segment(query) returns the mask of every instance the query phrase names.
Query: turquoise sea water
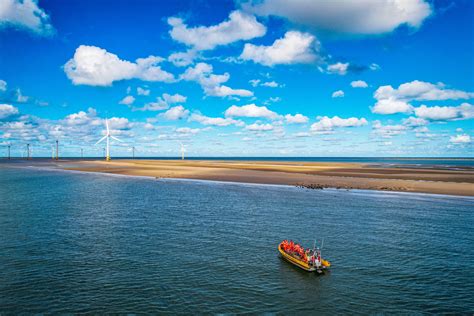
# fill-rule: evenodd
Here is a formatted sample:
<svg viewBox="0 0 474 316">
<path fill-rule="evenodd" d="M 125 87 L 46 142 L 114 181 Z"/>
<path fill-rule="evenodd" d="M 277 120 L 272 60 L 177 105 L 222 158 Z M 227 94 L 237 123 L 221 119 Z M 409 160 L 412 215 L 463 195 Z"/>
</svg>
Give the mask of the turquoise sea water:
<svg viewBox="0 0 474 316">
<path fill-rule="evenodd" d="M 322 314 L 415 313 L 474 313 L 474 198 L 399 193 L 333 190 L 309 190 L 284 186 L 252 185 L 180 180 L 167 180 L 41 170 L 26 167 L 16 168 L 0 166 L 0 314 L 39 313 L 153 313 L 168 312 L 172 314 L 221 313 L 318 313 Z M 323 255 L 334 264 L 329 273 L 319 276 L 301 271 L 279 258 L 276 247 L 282 239 L 292 239 L 311 247 L 315 238 L 324 238 Z"/>
</svg>

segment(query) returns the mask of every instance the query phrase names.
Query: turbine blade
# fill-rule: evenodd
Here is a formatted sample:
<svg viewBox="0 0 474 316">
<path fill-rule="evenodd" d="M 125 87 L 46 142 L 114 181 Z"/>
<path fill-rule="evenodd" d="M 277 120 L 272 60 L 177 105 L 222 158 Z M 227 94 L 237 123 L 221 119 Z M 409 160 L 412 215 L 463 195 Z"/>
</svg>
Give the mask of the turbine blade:
<svg viewBox="0 0 474 316">
<path fill-rule="evenodd" d="M 95 145 L 99 144 L 100 143 L 105 139 L 107 138 L 107 135 L 106 135 L 100 139 Z"/>
<path fill-rule="evenodd" d="M 106 122 L 106 126 L 107 134 L 111 133 L 109 131 L 108 119 L 106 119 L 105 124 Z"/>
<path fill-rule="evenodd" d="M 111 138 L 120 142 L 124 142 L 123 141 L 119 139 L 114 136 L 110 136 Z"/>
</svg>

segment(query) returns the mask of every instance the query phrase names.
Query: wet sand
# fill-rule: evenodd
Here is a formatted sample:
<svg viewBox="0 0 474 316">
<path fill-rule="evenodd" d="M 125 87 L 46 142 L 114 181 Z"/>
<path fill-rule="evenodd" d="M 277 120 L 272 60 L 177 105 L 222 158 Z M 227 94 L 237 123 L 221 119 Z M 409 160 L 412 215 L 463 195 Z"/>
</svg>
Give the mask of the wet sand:
<svg viewBox="0 0 474 316">
<path fill-rule="evenodd" d="M 250 183 L 293 185 L 316 189 L 328 188 L 351 189 L 362 189 L 442 194 L 468 196 L 474 196 L 474 169 L 468 167 L 451 170 L 444 168 L 420 168 L 409 166 L 389 167 L 358 163 L 295 162 L 253 161 L 168 160 L 117 160 L 109 162 L 99 161 L 62 161 L 58 166 L 63 169 L 137 176 L 148 176 L 160 178 L 175 178 L 226 181 Z"/>
</svg>

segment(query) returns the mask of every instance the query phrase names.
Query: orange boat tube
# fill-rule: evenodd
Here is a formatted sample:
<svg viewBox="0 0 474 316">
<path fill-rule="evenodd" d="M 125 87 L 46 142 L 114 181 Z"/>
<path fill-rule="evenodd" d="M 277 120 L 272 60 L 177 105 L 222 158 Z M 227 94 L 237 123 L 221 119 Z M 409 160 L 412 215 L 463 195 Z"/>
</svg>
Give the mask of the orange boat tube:
<svg viewBox="0 0 474 316">
<path fill-rule="evenodd" d="M 310 256 L 306 257 L 306 255 L 301 256 L 301 251 L 299 254 L 296 252 L 290 252 L 285 250 L 284 243 L 286 242 L 281 242 L 278 247 L 278 249 L 282 257 L 287 261 L 293 264 L 306 271 L 311 272 L 316 271 L 320 273 L 324 270 L 330 267 L 330 262 L 321 258 L 319 249 L 317 250 L 309 251 Z M 296 244 L 298 248 L 299 245 Z"/>
</svg>

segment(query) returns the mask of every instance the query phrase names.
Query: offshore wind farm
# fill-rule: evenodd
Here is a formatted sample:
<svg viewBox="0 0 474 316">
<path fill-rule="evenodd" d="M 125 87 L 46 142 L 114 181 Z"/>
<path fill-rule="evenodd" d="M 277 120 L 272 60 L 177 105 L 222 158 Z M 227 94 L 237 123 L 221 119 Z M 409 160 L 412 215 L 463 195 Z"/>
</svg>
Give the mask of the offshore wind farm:
<svg viewBox="0 0 474 316">
<path fill-rule="evenodd" d="M 3 0 L 0 6 L 0 214 L 0 315 L 49 314 L 325 314 L 472 314 L 474 310 L 474 262 L 473 235 L 474 177 L 473 106 L 474 48 L 466 38 L 473 38 L 474 3 L 467 1 L 433 0 L 376 0 L 328 2 L 323 0 L 175 1 L 83 1 Z"/>
</svg>

